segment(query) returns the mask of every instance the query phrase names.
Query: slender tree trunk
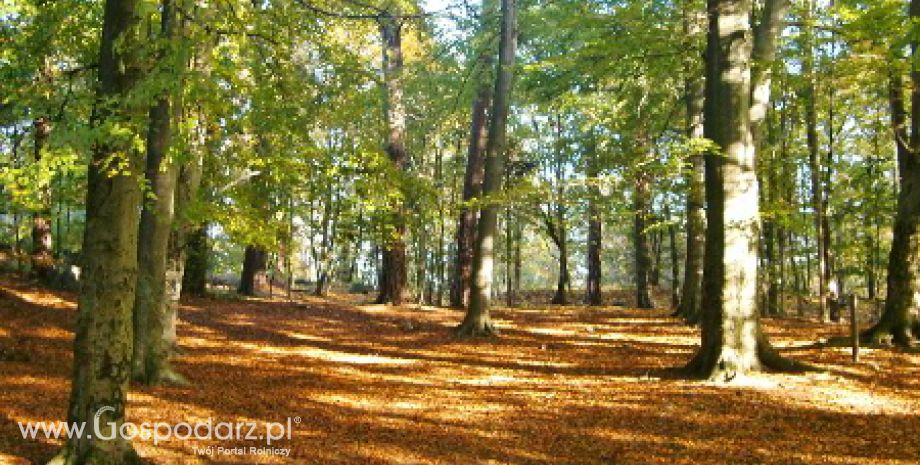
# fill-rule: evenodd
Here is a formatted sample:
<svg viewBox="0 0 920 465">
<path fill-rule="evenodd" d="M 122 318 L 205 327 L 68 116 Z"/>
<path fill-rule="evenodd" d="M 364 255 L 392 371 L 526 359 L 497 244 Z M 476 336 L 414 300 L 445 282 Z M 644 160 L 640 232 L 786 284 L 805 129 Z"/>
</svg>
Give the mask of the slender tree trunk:
<svg viewBox="0 0 920 465">
<path fill-rule="evenodd" d="M 552 226 L 552 234 L 559 253 L 557 287 L 551 303 L 557 305 L 567 305 L 568 301 L 566 288 L 569 281 L 568 262 L 568 239 L 567 235 L 568 229 L 566 222 L 565 191 L 564 184 L 565 172 L 564 174 L 563 128 L 561 115 L 557 113 L 555 125 L 556 135 L 553 165 L 555 184 L 555 196 L 552 206 L 552 218 L 548 220 Z"/>
<path fill-rule="evenodd" d="M 660 229 L 655 229 L 654 233 L 648 236 L 651 241 L 650 249 L 652 250 L 652 255 L 653 257 L 651 270 L 649 274 L 649 283 L 651 287 L 656 288 L 660 287 L 663 243 L 663 231 Z M 653 216 L 653 223 L 658 223 L 658 219 Z"/>
<path fill-rule="evenodd" d="M 687 367 L 690 372 L 709 379 L 727 381 L 764 367 L 777 368 L 798 368 L 777 355 L 762 332 L 756 304 L 757 286 L 758 189 L 755 168 L 755 153 L 751 132 L 751 72 L 750 67 L 752 46 L 750 20 L 752 2 L 748 0 L 708 0 L 709 32 L 708 36 L 705 126 L 706 136 L 720 148 L 706 155 L 706 176 L 707 226 L 702 301 L 702 330 L 701 347 Z"/>
<path fill-rule="evenodd" d="M 407 157 L 405 144 L 406 128 L 406 111 L 403 100 L 403 92 L 402 19 L 388 13 L 380 16 L 378 20 L 383 46 L 384 104 L 388 133 L 385 149 L 394 168 L 401 172 L 406 169 Z M 406 289 L 408 277 L 405 238 L 406 230 L 405 211 L 401 200 L 393 200 L 390 213 L 393 228 L 391 234 L 384 241 L 383 250 L 380 291 L 376 302 L 400 305 L 407 298 Z"/>
<path fill-rule="evenodd" d="M 652 265 L 651 251 L 648 242 L 647 221 L 649 214 L 648 173 L 641 172 L 636 174 L 634 198 L 634 226 L 633 237 L 634 241 L 635 265 L 636 307 L 646 309 L 655 308 L 650 292 L 650 276 Z M 640 147 L 646 147 L 643 142 Z"/>
<path fill-rule="evenodd" d="M 39 190 L 39 198 L 40 210 L 32 215 L 32 246 L 31 257 L 33 274 L 42 282 L 49 282 L 54 272 L 52 233 L 52 225 L 50 220 L 51 212 L 51 200 L 48 186 L 42 186 Z M 34 160 L 37 165 L 41 162 L 44 148 L 51 129 L 50 124 L 47 118 L 39 118 L 34 121 Z"/>
<path fill-rule="evenodd" d="M 676 309 L 679 305 L 680 301 L 679 288 L 680 290 L 680 277 L 679 260 L 677 246 L 677 227 L 671 220 L 671 214 L 670 209 L 666 204 L 665 209 L 665 215 L 669 223 L 668 228 L 671 274 L 672 308 Z"/>
<path fill-rule="evenodd" d="M 202 154 L 199 149 L 193 159 L 183 165 L 180 170 L 176 192 L 176 223 L 170 234 L 167 252 L 167 261 L 165 279 L 165 308 L 161 315 L 161 319 L 151 324 L 151 332 L 162 336 L 151 341 L 148 357 L 148 376 L 153 383 L 162 380 L 183 384 L 186 380 L 172 369 L 168 359 L 177 349 L 177 333 L 178 313 L 182 292 L 189 245 L 188 236 L 198 231 L 188 217 L 189 211 L 197 200 L 202 174 Z"/>
<path fill-rule="evenodd" d="M 588 136 L 586 170 L 586 174 L 589 179 L 588 200 L 588 229 L 587 270 L 585 303 L 592 306 L 602 305 L 602 293 L 601 289 L 602 273 L 601 253 L 602 245 L 602 221 L 599 204 L 601 195 L 597 181 L 600 171 L 594 131 Z"/>
<path fill-rule="evenodd" d="M 517 27 L 515 0 L 501 0 L 501 27 L 499 51 L 499 58 L 486 154 L 483 190 L 483 196 L 486 201 L 481 210 L 474 251 L 473 274 L 470 302 L 465 318 L 457 330 L 459 336 L 485 336 L 495 334 L 496 330 L 490 316 L 493 273 L 493 259 L 494 241 L 496 236 L 498 207 L 495 196 L 502 190 L 502 182 L 506 152 L 506 129 L 510 104 L 513 72 L 515 64 Z"/>
<path fill-rule="evenodd" d="M 514 257 L 514 291 L 517 296 L 521 296 L 521 284 L 522 262 L 521 246 L 523 235 L 523 222 L 518 222 L 515 232 Z"/>
<path fill-rule="evenodd" d="M 137 228 L 141 195 L 138 177 L 142 171 L 142 155 L 132 147 L 131 138 L 106 137 L 94 147 L 88 170 L 85 229 L 82 252 L 82 270 L 74 344 L 74 370 L 67 421 L 71 423 L 110 425 L 118 431 L 124 421 L 128 386 L 131 374 L 132 332 L 132 306 L 137 276 Z M 114 105 L 99 105 L 93 122 L 96 127 L 103 127 L 104 119 L 131 126 L 142 110 L 127 97 L 142 75 L 138 54 L 141 42 L 138 4 L 137 0 L 106 0 L 104 9 L 102 35 L 100 46 L 98 95 L 99 101 L 114 101 Z M 141 463 L 130 442 L 118 435 L 111 439 L 84 435 L 67 439 L 60 453 L 48 463 L 55 465 L 107 464 L 112 465 Z"/>
<path fill-rule="evenodd" d="M 824 322 L 830 321 L 830 316 L 827 304 L 827 269 L 826 254 L 824 207 L 823 171 L 818 144 L 817 121 L 817 107 L 816 78 L 814 70 L 814 40 L 812 27 L 808 26 L 805 30 L 805 56 L 803 60 L 803 72 L 807 80 L 804 91 L 805 107 L 806 137 L 809 155 L 809 167 L 811 179 L 811 199 L 814 216 L 818 283 L 819 317 Z M 810 0 L 806 4 L 806 22 L 810 21 L 814 3 Z"/>
<path fill-rule="evenodd" d="M 142 208 L 138 238 L 138 270 L 134 309 L 134 347 L 132 361 L 132 375 L 134 380 L 147 384 L 157 381 L 147 372 L 159 370 L 160 361 L 147 356 L 150 346 L 162 337 L 162 332 L 156 332 L 151 325 L 164 319 L 161 314 L 165 309 L 166 288 L 165 283 L 168 244 L 174 213 L 175 190 L 178 174 L 178 164 L 168 157 L 172 137 L 171 126 L 173 116 L 172 99 L 169 95 L 160 95 L 149 111 L 145 178 L 153 196 L 145 201 Z M 168 0 L 163 0 L 161 16 L 161 39 L 169 41 L 174 33 L 174 5 Z"/>
<path fill-rule="evenodd" d="M 506 306 L 510 308 L 514 306 L 515 302 L 513 283 L 513 258 L 514 236 L 514 224 L 512 208 L 510 206 L 505 209 L 505 286 Z"/>
<path fill-rule="evenodd" d="M 474 77 L 478 83 L 478 89 L 472 107 L 467 159 L 463 190 L 463 202 L 469 202 L 480 196 L 482 190 L 484 157 L 488 136 L 488 109 L 491 103 L 493 90 L 490 81 L 494 50 L 485 43 L 481 44 L 482 49 L 477 60 Z M 455 307 L 464 307 L 468 304 L 472 271 L 473 251 L 477 218 L 477 211 L 476 207 L 465 204 L 460 214 L 456 236 L 456 255 L 450 295 L 450 306 Z M 495 0 L 482 0 L 482 15 L 479 37 L 483 39 L 489 36 L 487 29 L 488 19 L 495 9 Z"/>
<path fill-rule="evenodd" d="M 703 153 L 698 149 L 693 149 L 691 153 L 686 175 L 688 188 L 686 209 L 687 213 L 686 230 L 686 251 L 683 282 L 680 294 L 681 300 L 675 314 L 691 324 L 698 324 L 700 316 L 701 288 L 706 225 L 705 206 L 705 166 Z M 688 61 L 685 65 L 688 78 L 685 84 L 685 100 L 687 117 L 686 128 L 687 136 L 690 141 L 699 141 L 704 137 L 703 114 L 705 84 L 702 73 L 696 73 L 693 61 Z M 690 41 L 702 33 L 704 20 L 697 19 L 697 15 L 687 11 L 685 15 L 685 31 Z"/>
</svg>

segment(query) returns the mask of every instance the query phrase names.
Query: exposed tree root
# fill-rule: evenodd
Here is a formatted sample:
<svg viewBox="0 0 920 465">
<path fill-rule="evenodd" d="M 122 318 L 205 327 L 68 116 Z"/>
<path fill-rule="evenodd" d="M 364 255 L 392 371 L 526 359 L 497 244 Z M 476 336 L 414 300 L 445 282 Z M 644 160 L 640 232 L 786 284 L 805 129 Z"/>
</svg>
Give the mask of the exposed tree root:
<svg viewBox="0 0 920 465">
<path fill-rule="evenodd" d="M 892 345 L 904 348 L 910 348 L 914 346 L 912 327 L 917 326 L 917 321 L 899 328 L 884 319 L 872 327 L 860 333 L 860 341 L 867 345 Z"/>
<path fill-rule="evenodd" d="M 689 378 L 709 380 L 715 382 L 727 383 L 746 376 L 749 372 L 764 371 L 787 373 L 801 373 L 813 371 L 821 371 L 818 367 L 783 357 L 771 346 L 765 337 L 761 336 L 757 340 L 756 358 L 752 360 L 747 360 L 738 355 L 738 351 L 724 348 L 717 344 L 700 348 L 688 364 L 683 368 L 682 373 Z"/>
<path fill-rule="evenodd" d="M 475 318 L 471 319 L 465 319 L 463 323 L 456 328 L 454 333 L 457 338 L 491 338 L 496 337 L 500 334 L 491 319 Z"/>
</svg>

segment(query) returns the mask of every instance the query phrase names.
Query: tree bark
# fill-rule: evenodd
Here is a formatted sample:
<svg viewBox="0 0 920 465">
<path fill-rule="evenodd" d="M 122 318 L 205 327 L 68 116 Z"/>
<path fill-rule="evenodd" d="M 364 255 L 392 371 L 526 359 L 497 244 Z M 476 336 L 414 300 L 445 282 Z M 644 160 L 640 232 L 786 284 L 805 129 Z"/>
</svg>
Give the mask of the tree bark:
<svg viewBox="0 0 920 465">
<path fill-rule="evenodd" d="M 384 105 L 388 134 L 385 149 L 395 170 L 402 172 L 406 169 L 407 156 L 405 144 L 406 122 L 406 111 L 403 100 L 403 84 L 402 79 L 403 67 L 402 44 L 402 20 L 389 13 L 383 13 L 378 20 L 383 45 Z M 393 200 L 389 210 L 393 228 L 391 236 L 384 239 L 381 275 L 380 291 L 376 302 L 400 305 L 406 298 L 406 284 L 408 280 L 405 239 L 406 228 L 404 207 L 401 200 Z"/>
<path fill-rule="evenodd" d="M 679 278 L 680 280 L 679 260 L 677 246 L 677 230 L 676 226 L 671 220 L 671 213 L 669 208 L 666 204 L 664 213 L 669 223 L 668 228 L 669 246 L 671 270 L 671 276 L 672 308 L 676 309 L 679 306 L 680 300 L 679 290 L 680 286 Z"/>
<path fill-rule="evenodd" d="M 647 222 L 649 214 L 648 173 L 641 172 L 636 174 L 634 198 L 634 232 L 633 230 L 635 265 L 636 307 L 646 309 L 655 308 L 650 292 L 650 274 L 652 266 L 651 252 L 648 241 Z M 640 147 L 646 147 L 643 142 Z"/>
<path fill-rule="evenodd" d="M 686 368 L 692 373 L 713 380 L 728 381 L 760 368 L 792 369 L 802 367 L 778 357 L 762 332 L 757 307 L 757 244 L 759 215 L 755 155 L 751 132 L 751 62 L 752 33 L 749 21 L 752 4 L 750 0 L 708 0 L 709 28 L 707 47 L 705 125 L 705 135 L 719 147 L 706 154 L 706 180 L 707 224 L 702 301 L 702 328 L 701 347 Z"/>
<path fill-rule="evenodd" d="M 165 308 L 165 280 L 168 242 L 174 213 L 175 188 L 178 174 L 177 164 L 168 158 L 171 141 L 172 98 L 168 95 L 160 95 L 150 109 L 146 143 L 147 150 L 145 176 L 152 197 L 143 201 L 138 237 L 138 270 L 134 309 L 134 341 L 132 363 L 132 377 L 137 381 L 148 384 L 152 381 L 148 376 L 148 350 L 152 342 L 162 336 L 152 330 L 151 323 L 161 318 L 160 314 Z M 161 14 L 161 38 L 168 41 L 173 35 L 174 7 L 169 0 L 163 0 Z M 165 57 L 162 51 L 159 57 Z"/>
<path fill-rule="evenodd" d="M 205 296 L 207 291 L 207 273 L 209 265 L 208 260 L 209 253 L 207 237 L 207 232 L 208 228 L 206 224 L 201 224 L 196 227 L 189 233 L 186 244 L 186 257 L 184 267 L 182 286 L 182 291 L 183 295 Z"/>
<path fill-rule="evenodd" d="M 31 253 L 32 271 L 39 280 L 46 283 L 53 277 L 54 268 L 52 234 L 52 225 L 50 220 L 51 210 L 51 200 L 48 186 L 40 186 L 39 193 L 40 210 L 32 215 L 32 249 Z M 50 123 L 46 117 L 34 120 L 34 163 L 39 164 L 42 159 L 43 151 L 51 129 Z"/>
<path fill-rule="evenodd" d="M 686 251 L 682 289 L 680 293 L 681 299 L 675 314 L 691 324 L 698 324 L 700 316 L 701 287 L 706 224 L 705 207 L 705 165 L 703 152 L 691 145 L 690 159 L 686 174 L 688 189 L 686 207 L 687 216 L 686 227 Z M 685 65 L 688 78 L 685 84 L 685 101 L 687 117 L 686 134 L 691 143 L 704 139 L 703 115 L 705 92 L 705 82 L 702 73 L 696 73 L 692 61 L 688 61 Z M 696 36 L 701 34 L 703 28 L 696 15 L 688 11 L 685 14 L 685 31 L 689 40 L 694 40 Z"/>
<path fill-rule="evenodd" d="M 593 132 L 588 136 L 586 170 L 589 184 L 588 195 L 588 229 L 587 270 L 585 303 L 591 306 L 597 306 L 602 305 L 602 293 L 601 289 L 602 273 L 601 253 L 602 245 L 602 223 L 599 203 L 600 199 L 600 189 L 598 185 L 598 177 L 600 173 L 595 136 Z"/>
<path fill-rule="evenodd" d="M 457 331 L 458 336 L 487 336 L 496 334 L 496 329 L 490 317 L 494 259 L 493 255 L 497 224 L 498 207 L 496 197 L 502 189 L 502 182 L 506 153 L 506 129 L 511 98 L 513 72 L 515 64 L 517 29 L 515 0 L 501 0 L 501 26 L 499 50 L 499 62 L 496 75 L 494 97 L 492 109 L 484 172 L 483 197 L 486 202 L 481 209 L 474 251 L 473 278 L 469 305 L 464 319 Z"/>
<path fill-rule="evenodd" d="M 477 218 L 477 208 L 466 204 L 481 195 L 483 178 L 484 157 L 488 136 L 488 109 L 491 103 L 493 91 L 490 80 L 494 51 L 487 42 L 480 45 L 482 49 L 477 60 L 474 77 L 478 85 L 472 108 L 466 167 L 464 178 L 463 195 L 464 206 L 461 211 L 456 236 L 457 246 L 453 276 L 450 293 L 450 305 L 457 308 L 464 307 L 468 304 Z M 483 0 L 479 36 L 482 40 L 489 36 L 487 32 L 488 20 L 495 8 L 495 0 Z"/>
<path fill-rule="evenodd" d="M 551 301 L 554 305 L 567 305 L 568 301 L 566 289 L 569 282 L 568 261 L 568 230 L 566 222 L 566 215 L 564 183 L 565 172 L 563 147 L 564 145 L 562 120 L 561 115 L 557 114 L 555 126 L 556 134 L 553 165 L 555 182 L 554 197 L 552 204 L 552 217 L 547 216 L 547 226 L 559 253 L 557 284 L 556 291 Z"/>
<path fill-rule="evenodd" d="M 267 286 L 267 276 L 266 272 L 268 255 L 266 251 L 263 247 L 256 245 L 248 245 L 245 250 L 243 267 L 240 281 L 238 289 L 238 293 L 245 296 L 255 296 L 262 289 Z"/>
<path fill-rule="evenodd" d="M 827 283 L 826 278 L 829 274 L 827 270 L 825 233 L 824 228 L 825 223 L 824 216 L 825 208 L 821 157 L 819 152 L 817 126 L 817 106 L 816 79 L 814 71 L 814 46 L 813 29 L 810 25 L 805 30 L 805 46 L 802 71 L 806 78 L 806 83 L 803 91 L 805 102 L 805 109 L 806 137 L 809 156 L 809 165 L 811 184 L 811 200 L 814 213 L 814 220 L 818 282 L 819 312 L 819 318 L 825 322 L 831 321 L 827 303 Z M 809 0 L 806 5 L 806 23 L 810 22 L 813 6 L 813 2 Z"/>
<path fill-rule="evenodd" d="M 918 231 L 920 227 L 920 132 L 920 71 L 915 68 L 911 71 L 911 111 L 909 119 L 904 103 L 903 90 L 904 86 L 898 71 L 892 67 L 889 84 L 889 101 L 891 112 L 891 121 L 896 144 L 899 177 L 896 214 L 892 231 L 892 240 L 887 271 L 887 294 L 883 312 L 880 321 L 860 335 L 862 339 L 873 342 L 889 337 L 899 346 L 910 346 L 913 342 L 913 328 L 918 322 L 911 315 L 917 283 Z M 910 4 L 910 17 L 912 21 L 920 20 L 920 0 L 912 0 Z M 912 58 L 917 56 L 918 40 L 914 38 L 911 44 Z"/>
<path fill-rule="evenodd" d="M 67 420 L 70 424 L 98 422 L 119 429 L 124 422 L 127 393 L 131 372 L 132 332 L 132 311 L 137 274 L 137 228 L 141 196 L 138 176 L 142 169 L 142 155 L 132 147 L 131 138 L 106 137 L 94 146 L 87 179 L 86 220 L 82 252 L 82 270 L 74 344 L 74 370 Z M 104 10 L 98 74 L 98 106 L 93 125 L 102 127 L 104 119 L 131 126 L 142 110 L 128 97 L 142 75 L 138 54 L 141 42 L 138 0 L 106 0 Z M 60 453 L 48 463 L 55 465 L 107 464 L 112 465 L 141 463 L 130 442 L 118 435 L 113 439 L 85 436 L 67 439 Z"/>
</svg>

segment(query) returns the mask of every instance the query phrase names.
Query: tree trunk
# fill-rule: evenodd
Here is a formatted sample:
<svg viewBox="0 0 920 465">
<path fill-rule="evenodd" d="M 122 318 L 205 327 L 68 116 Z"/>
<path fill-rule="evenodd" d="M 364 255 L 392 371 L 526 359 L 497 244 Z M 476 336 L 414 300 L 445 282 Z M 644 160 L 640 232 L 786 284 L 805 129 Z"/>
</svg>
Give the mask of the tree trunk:
<svg viewBox="0 0 920 465">
<path fill-rule="evenodd" d="M 687 216 L 686 227 L 686 251 L 683 284 L 680 294 L 681 300 L 675 314 L 691 324 L 698 324 L 700 316 L 701 287 L 706 224 L 705 207 L 705 165 L 703 153 L 691 145 L 689 165 L 686 173 L 688 189 L 686 207 Z M 702 140 L 704 136 L 703 117 L 703 109 L 705 94 L 705 82 L 701 74 L 694 72 L 693 61 L 688 61 L 685 67 L 689 77 L 685 83 L 685 98 L 687 117 L 686 128 L 687 136 L 691 143 Z M 692 39 L 702 32 L 703 27 L 695 14 L 686 11 L 685 16 L 685 29 L 688 39 Z"/>
<path fill-rule="evenodd" d="M 482 190 L 484 157 L 488 136 L 488 123 L 487 114 L 492 98 L 492 88 L 490 80 L 494 51 L 484 42 L 476 64 L 474 78 L 479 84 L 472 108 L 466 168 L 464 179 L 463 196 L 464 206 L 461 211 L 456 236 L 457 249 L 450 293 L 450 305 L 457 308 L 466 306 L 469 301 L 470 284 L 477 217 L 476 207 L 465 204 L 480 196 Z M 484 39 L 487 35 L 488 19 L 495 7 L 495 0 L 482 0 L 482 16 L 479 36 Z"/>
<path fill-rule="evenodd" d="M 648 174 L 640 172 L 636 174 L 634 198 L 634 229 L 633 234 L 634 238 L 635 266 L 636 307 L 646 309 L 655 308 L 650 292 L 650 276 L 652 265 L 651 251 L 648 242 L 647 221 L 649 213 L 648 186 Z M 640 144 L 643 148 L 646 144 Z"/>
<path fill-rule="evenodd" d="M 208 261 L 209 251 L 207 237 L 207 232 L 208 228 L 206 224 L 202 224 L 191 230 L 187 238 L 186 245 L 186 254 L 182 284 L 182 294 L 187 295 L 202 296 L 206 295 L 207 289 L 207 274 L 209 265 Z"/>
<path fill-rule="evenodd" d="M 403 100 L 403 84 L 402 79 L 403 67 L 402 44 L 402 20 L 386 12 L 378 18 L 383 47 L 384 104 L 388 135 L 385 149 L 394 168 L 401 172 L 405 170 L 407 159 L 405 143 L 406 123 L 406 111 Z M 406 298 L 406 284 L 408 280 L 405 239 L 406 227 L 404 207 L 401 200 L 395 199 L 390 207 L 390 217 L 393 227 L 392 234 L 384 239 L 380 289 L 376 302 L 400 305 Z"/>
<path fill-rule="evenodd" d="M 777 355 L 762 332 L 757 307 L 757 233 L 759 218 L 757 180 L 755 170 L 755 149 L 752 144 L 750 111 L 751 107 L 751 30 L 749 20 L 752 4 L 750 0 L 708 0 L 709 28 L 707 51 L 705 133 L 719 148 L 706 154 L 706 176 L 707 224 L 702 301 L 702 330 L 701 347 L 687 367 L 691 373 L 714 380 L 728 381 L 760 368 L 800 368 Z"/>
<path fill-rule="evenodd" d="M 51 214 L 51 201 L 48 186 L 41 186 L 38 193 L 39 197 L 40 210 L 33 214 L 32 229 L 32 249 L 31 253 L 32 271 L 39 280 L 46 283 L 52 278 L 54 270 L 52 235 L 52 225 L 49 218 Z M 34 162 L 38 165 L 41 161 L 44 147 L 50 132 L 50 122 L 45 118 L 39 118 L 34 121 Z"/>
<path fill-rule="evenodd" d="M 187 217 L 189 210 L 197 200 L 202 174 L 201 151 L 199 150 L 194 158 L 180 168 L 175 198 L 176 224 L 170 234 L 167 252 L 167 261 L 165 279 L 165 307 L 160 319 L 152 322 L 150 332 L 161 336 L 151 341 L 148 353 L 147 374 L 153 384 L 162 380 L 183 384 L 186 380 L 172 369 L 168 359 L 177 349 L 177 333 L 178 313 L 182 292 L 189 245 L 188 237 L 198 232 Z"/>
<path fill-rule="evenodd" d="M 887 294 L 883 313 L 878 323 L 863 333 L 861 338 L 871 341 L 876 341 L 890 336 L 894 343 L 901 346 L 912 345 L 913 331 L 916 321 L 911 314 L 916 290 L 918 247 L 918 228 L 920 224 L 920 148 L 920 70 L 914 69 L 911 73 L 911 112 L 909 120 L 903 97 L 903 82 L 896 69 L 892 66 L 889 87 L 889 100 L 892 114 L 891 119 L 897 150 L 899 181 L 897 201 L 897 210 L 892 231 L 892 241 L 887 270 Z M 910 6 L 910 17 L 912 21 L 920 20 L 920 0 L 912 0 Z M 918 42 L 915 37 L 911 44 L 912 58 L 917 56 Z"/>
<path fill-rule="evenodd" d="M 817 108 L 816 79 L 814 69 L 814 40 L 812 27 L 805 27 L 805 46 L 802 72 L 807 78 L 804 91 L 805 107 L 806 138 L 809 155 L 809 165 L 811 184 L 811 200 L 814 213 L 814 220 L 817 266 L 819 307 L 819 318 L 825 322 L 831 321 L 827 303 L 827 273 L 825 230 L 822 165 L 818 145 L 817 122 Z M 808 1 L 806 7 L 806 21 L 810 20 L 813 7 L 812 2 Z"/>
<path fill-rule="evenodd" d="M 680 285 L 679 281 L 680 277 L 679 262 L 677 246 L 677 236 L 676 225 L 671 220 L 671 214 L 669 206 L 665 205 L 665 210 L 664 214 L 669 222 L 668 228 L 671 274 L 672 308 L 676 309 L 679 305 L 680 298 L 679 291 Z"/>
<path fill-rule="evenodd" d="M 244 261 L 241 277 L 238 289 L 239 294 L 247 296 L 255 296 L 258 291 L 264 288 L 267 284 L 267 278 L 266 271 L 268 254 L 262 246 L 252 245 L 248 245 L 245 250 Z"/>
<path fill-rule="evenodd" d="M 496 334 L 496 329 L 490 316 L 494 256 L 493 255 L 497 224 L 498 207 L 495 197 L 501 192 L 506 152 L 506 129 L 511 97 L 513 71 L 515 63 L 517 30 L 515 0 L 501 0 L 501 28 L 499 50 L 499 63 L 496 74 L 495 87 L 486 155 L 483 189 L 483 196 L 486 201 L 481 210 L 474 250 L 473 273 L 470 301 L 466 315 L 456 332 L 461 336 L 486 336 Z"/>
<path fill-rule="evenodd" d="M 651 243 L 650 248 L 653 256 L 651 271 L 649 274 L 649 283 L 652 288 L 656 288 L 660 287 L 661 267 L 662 257 L 663 237 L 661 229 L 655 229 L 653 234 L 647 236 L 647 240 L 650 239 Z M 657 224 L 659 220 L 653 216 L 653 222 Z"/>
<path fill-rule="evenodd" d="M 131 373 L 132 331 L 132 307 L 137 276 L 137 229 L 141 195 L 138 177 L 142 169 L 142 155 L 132 147 L 131 138 L 104 137 L 94 148 L 88 169 L 85 228 L 82 252 L 82 270 L 74 344 L 74 370 L 67 420 L 70 424 L 95 422 L 118 430 L 124 422 L 128 385 Z M 141 41 L 138 0 L 107 0 L 105 4 L 98 70 L 98 101 L 115 101 L 116 105 L 98 105 L 93 126 L 103 127 L 105 120 L 126 123 L 139 118 L 141 110 L 128 97 L 142 75 L 138 53 Z M 113 465 L 141 463 L 130 442 L 118 435 L 111 439 L 85 436 L 68 439 L 59 454 L 48 463 L 56 465 L 106 464 Z"/>
<path fill-rule="evenodd" d="M 588 195 L 588 229 L 587 270 L 585 303 L 592 306 L 602 305 L 602 293 L 601 289 L 602 273 L 601 253 L 602 245 L 602 225 L 600 209 L 600 189 L 597 184 L 600 171 L 596 148 L 595 133 L 591 132 L 586 149 L 587 153 L 586 172 L 589 184 Z"/>
</svg>

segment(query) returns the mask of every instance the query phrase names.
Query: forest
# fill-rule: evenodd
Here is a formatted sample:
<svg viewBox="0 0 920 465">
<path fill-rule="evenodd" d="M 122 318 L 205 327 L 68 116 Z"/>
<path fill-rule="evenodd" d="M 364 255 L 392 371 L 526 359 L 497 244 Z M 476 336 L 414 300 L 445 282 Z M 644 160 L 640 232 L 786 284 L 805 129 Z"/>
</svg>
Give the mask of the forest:
<svg viewBox="0 0 920 465">
<path fill-rule="evenodd" d="M 918 464 L 920 454 L 920 0 L 4 0 L 0 13 L 0 464 L 95 465 L 173 464 L 574 465 L 669 464 Z"/>
</svg>

